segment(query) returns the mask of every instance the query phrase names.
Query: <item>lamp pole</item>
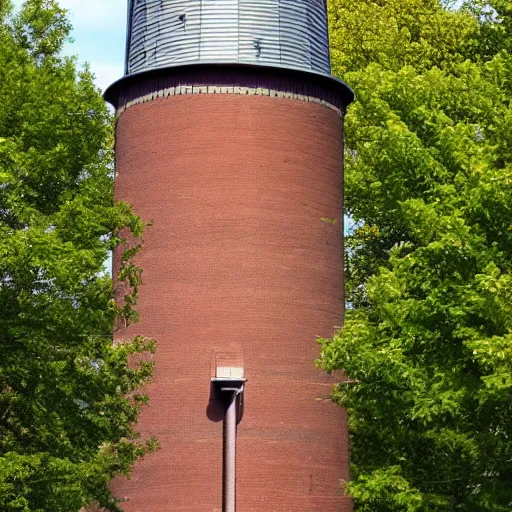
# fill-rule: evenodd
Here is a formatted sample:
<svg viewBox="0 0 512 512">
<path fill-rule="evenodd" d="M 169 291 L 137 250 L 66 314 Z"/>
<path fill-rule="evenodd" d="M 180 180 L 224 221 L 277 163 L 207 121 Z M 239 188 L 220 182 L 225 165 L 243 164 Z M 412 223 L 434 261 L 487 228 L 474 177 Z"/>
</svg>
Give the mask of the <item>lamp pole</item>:
<svg viewBox="0 0 512 512">
<path fill-rule="evenodd" d="M 231 395 L 229 404 L 226 412 L 224 428 L 224 512 L 236 512 L 236 453 L 237 431 L 237 406 L 239 390 L 234 390 Z"/>
<path fill-rule="evenodd" d="M 243 368 L 217 367 L 216 377 L 211 380 L 227 403 L 224 421 L 223 458 L 223 512 L 236 512 L 236 458 L 237 426 L 239 421 L 241 421 L 244 388 L 246 380 L 243 376 Z"/>
</svg>

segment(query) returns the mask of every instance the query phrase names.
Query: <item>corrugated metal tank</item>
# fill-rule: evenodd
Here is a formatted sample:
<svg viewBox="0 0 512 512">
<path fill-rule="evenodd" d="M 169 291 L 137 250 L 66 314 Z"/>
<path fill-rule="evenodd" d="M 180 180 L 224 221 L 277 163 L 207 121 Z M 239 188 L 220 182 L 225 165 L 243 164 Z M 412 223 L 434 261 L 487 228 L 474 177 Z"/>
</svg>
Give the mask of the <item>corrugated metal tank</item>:
<svg viewBox="0 0 512 512">
<path fill-rule="evenodd" d="M 126 74 L 132 74 L 153 69 L 179 65 L 205 62 L 258 64 L 266 66 L 290 68 L 328 74 L 330 70 L 325 0 L 130 0 L 129 5 Z"/>
</svg>

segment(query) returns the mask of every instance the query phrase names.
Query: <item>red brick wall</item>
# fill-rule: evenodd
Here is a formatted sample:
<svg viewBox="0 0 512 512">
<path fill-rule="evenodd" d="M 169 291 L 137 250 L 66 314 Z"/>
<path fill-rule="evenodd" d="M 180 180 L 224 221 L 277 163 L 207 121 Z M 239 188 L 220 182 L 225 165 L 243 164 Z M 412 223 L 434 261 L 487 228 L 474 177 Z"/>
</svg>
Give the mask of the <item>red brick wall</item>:
<svg viewBox="0 0 512 512">
<path fill-rule="evenodd" d="M 173 96 L 134 106 L 121 113 L 117 128 L 117 197 L 133 204 L 138 214 L 154 223 L 144 234 L 145 248 L 138 260 L 144 271 L 139 303 L 140 322 L 118 336 L 141 334 L 157 338 L 156 372 L 148 390 L 151 402 L 139 421 L 140 432 L 159 437 L 161 449 L 138 464 L 130 481 L 118 480 L 113 485 L 116 495 L 130 500 L 122 506 L 128 512 L 220 512 L 222 508 L 222 424 L 213 404 L 209 405 L 211 364 L 215 351 L 242 351 L 247 375 L 244 417 L 238 432 L 237 502 L 240 512 L 348 512 L 352 505 L 342 494 L 340 480 L 348 478 L 347 429 L 344 411 L 328 400 L 333 381 L 313 367 L 319 351 L 315 336 L 329 336 L 342 319 L 342 128 L 340 115 L 325 106 L 289 99 L 227 94 Z M 321 218 L 336 219 L 336 223 L 324 222 Z"/>
</svg>

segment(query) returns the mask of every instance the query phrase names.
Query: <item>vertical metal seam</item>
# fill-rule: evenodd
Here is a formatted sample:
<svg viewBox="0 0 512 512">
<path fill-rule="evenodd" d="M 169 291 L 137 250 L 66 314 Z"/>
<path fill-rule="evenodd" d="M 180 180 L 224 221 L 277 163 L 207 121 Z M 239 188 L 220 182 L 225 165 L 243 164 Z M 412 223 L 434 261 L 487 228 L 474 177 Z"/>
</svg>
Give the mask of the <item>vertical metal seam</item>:
<svg viewBox="0 0 512 512">
<path fill-rule="evenodd" d="M 126 35 L 125 58 L 125 74 L 129 73 L 130 50 L 131 38 L 132 17 L 133 5 L 133 0 L 128 0 L 127 9 L 127 26 L 126 30 L 127 36 Z"/>
<path fill-rule="evenodd" d="M 202 24 L 200 21 L 199 28 L 199 60 L 201 60 L 201 52 L 202 44 L 201 46 L 202 36 Z M 199 19 L 202 20 L 203 18 L 203 0 L 200 0 L 199 9 Z"/>
<path fill-rule="evenodd" d="M 238 2 L 237 9 L 237 59 L 239 62 L 240 58 L 240 2 Z"/>
<path fill-rule="evenodd" d="M 281 36 L 282 32 L 281 27 L 281 8 L 282 8 L 281 4 L 282 0 L 278 0 L 278 36 L 279 40 L 278 44 L 279 50 L 279 62 L 282 63 L 282 49 Z"/>
</svg>

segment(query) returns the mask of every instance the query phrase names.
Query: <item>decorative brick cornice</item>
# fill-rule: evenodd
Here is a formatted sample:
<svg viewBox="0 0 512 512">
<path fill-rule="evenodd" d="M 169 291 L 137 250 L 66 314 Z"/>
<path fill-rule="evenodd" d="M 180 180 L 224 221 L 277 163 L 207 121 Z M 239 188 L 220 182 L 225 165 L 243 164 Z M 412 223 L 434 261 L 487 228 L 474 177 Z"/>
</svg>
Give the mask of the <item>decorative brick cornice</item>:
<svg viewBox="0 0 512 512">
<path fill-rule="evenodd" d="M 343 116 L 345 111 L 343 102 L 337 91 L 321 85 L 291 77 L 275 76 L 271 72 L 249 73 L 222 73 L 218 71 L 207 73 L 203 72 L 199 73 L 187 72 L 180 74 L 172 74 L 168 76 L 150 77 L 141 76 L 139 80 L 133 81 L 120 89 L 117 99 L 117 114 L 119 115 L 132 106 L 160 99 L 169 98 L 179 95 L 194 95 L 229 94 L 255 96 L 264 96 L 272 98 L 285 99 L 320 104 L 334 111 Z"/>
<path fill-rule="evenodd" d="M 265 96 L 273 98 L 285 98 L 314 103 L 321 104 L 335 111 L 342 116 L 343 110 L 339 107 L 328 101 L 317 96 L 313 96 L 296 92 L 279 90 L 260 87 L 223 86 L 207 85 L 180 85 L 180 86 L 161 88 L 147 94 L 137 96 L 125 102 L 118 108 L 117 113 L 119 115 L 126 109 L 138 104 L 145 103 L 161 98 L 167 98 L 178 95 L 223 94 L 231 94 L 255 96 Z"/>
</svg>

